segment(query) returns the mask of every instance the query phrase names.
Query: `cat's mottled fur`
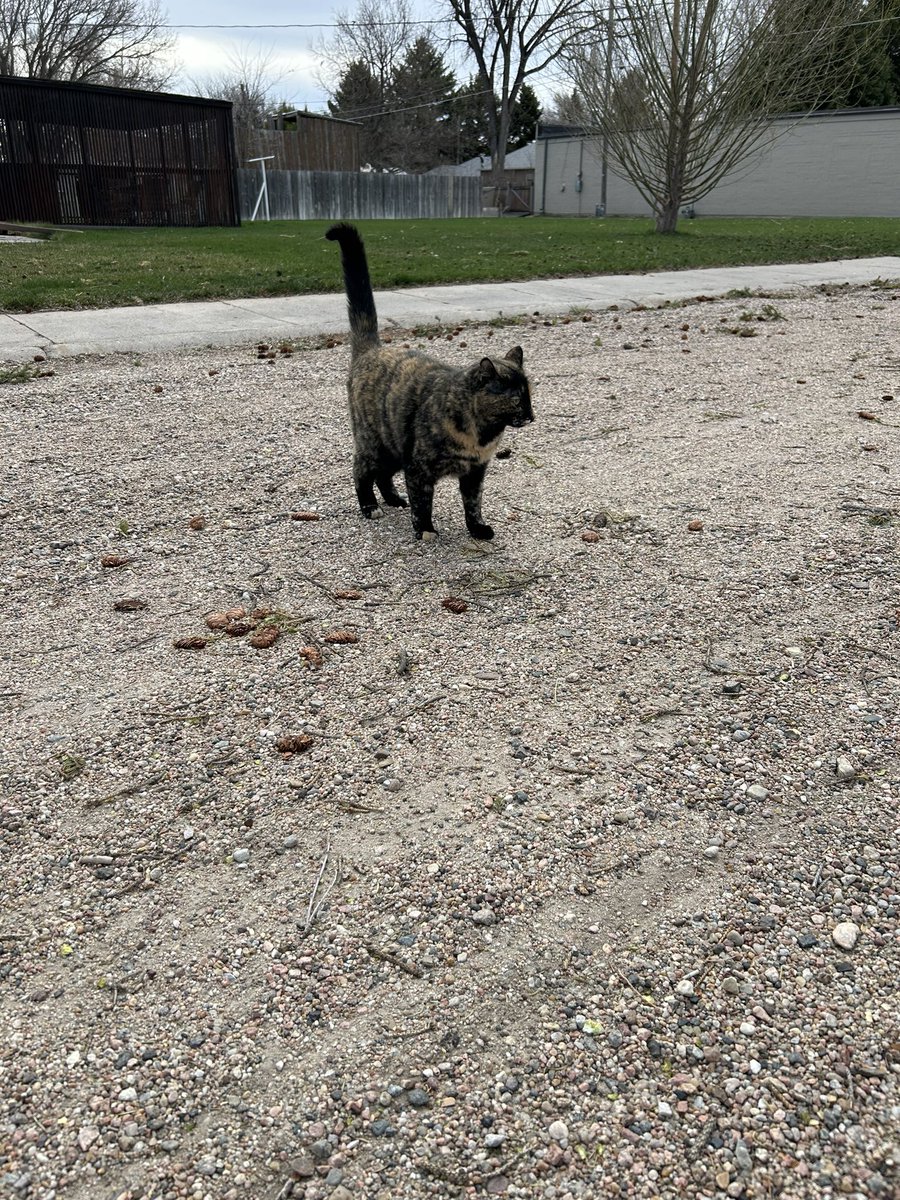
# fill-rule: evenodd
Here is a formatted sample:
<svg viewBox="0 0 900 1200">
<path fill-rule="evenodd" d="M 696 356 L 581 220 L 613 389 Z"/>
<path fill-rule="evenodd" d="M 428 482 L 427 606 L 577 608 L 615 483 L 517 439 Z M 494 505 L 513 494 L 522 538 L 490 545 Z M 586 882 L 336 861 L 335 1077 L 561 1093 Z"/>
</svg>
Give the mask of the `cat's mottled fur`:
<svg viewBox="0 0 900 1200">
<path fill-rule="evenodd" d="M 354 226 L 339 222 L 324 235 L 340 244 L 351 331 L 351 363 L 348 386 L 350 411 L 355 448 L 354 481 L 360 509 L 367 518 L 379 511 L 373 484 L 389 506 L 405 506 L 407 502 L 394 488 L 393 475 L 403 470 L 416 537 L 433 537 L 432 508 L 435 483 L 445 475 L 458 476 L 467 527 L 473 538 L 490 539 L 494 530 L 481 519 L 481 492 L 486 469 L 506 426 L 518 427 L 533 420 L 529 383 L 522 369 L 523 354 L 517 345 L 501 359 L 483 358 L 467 368 L 454 367 L 418 352 L 383 344 L 379 339 L 377 317 L 363 242 Z"/>
</svg>

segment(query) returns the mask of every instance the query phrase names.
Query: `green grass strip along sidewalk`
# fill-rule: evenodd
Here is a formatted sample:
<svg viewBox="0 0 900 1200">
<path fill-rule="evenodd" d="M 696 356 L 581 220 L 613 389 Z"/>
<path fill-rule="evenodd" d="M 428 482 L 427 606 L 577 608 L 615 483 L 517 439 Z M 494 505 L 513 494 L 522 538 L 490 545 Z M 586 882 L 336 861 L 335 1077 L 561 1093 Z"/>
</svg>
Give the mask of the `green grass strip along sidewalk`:
<svg viewBox="0 0 900 1200">
<path fill-rule="evenodd" d="M 615 274 L 704 267 L 818 261 L 897 254 L 900 249 L 900 218 L 823 219 L 702 219 L 682 222 L 676 235 L 658 236 L 647 219 L 534 218 L 358 221 L 366 243 L 375 288 L 548 278 L 573 275 Z M 322 237 L 330 221 L 251 223 L 236 229 L 154 229 L 63 232 L 40 244 L 0 244 L 0 311 L 25 312 L 339 291 L 342 287 L 337 248 Z"/>
</svg>

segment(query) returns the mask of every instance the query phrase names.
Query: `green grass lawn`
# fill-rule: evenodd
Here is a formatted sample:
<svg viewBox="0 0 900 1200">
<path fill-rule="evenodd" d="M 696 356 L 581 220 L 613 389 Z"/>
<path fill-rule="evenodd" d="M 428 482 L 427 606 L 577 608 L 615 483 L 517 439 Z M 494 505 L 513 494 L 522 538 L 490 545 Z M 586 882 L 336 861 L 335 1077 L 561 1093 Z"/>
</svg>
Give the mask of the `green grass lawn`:
<svg viewBox="0 0 900 1200">
<path fill-rule="evenodd" d="M 695 267 L 811 261 L 893 254 L 900 252 L 900 219 L 703 219 L 682 222 L 677 235 L 657 236 L 649 220 L 621 219 L 535 218 L 359 221 L 367 246 L 375 289 L 402 286 L 637 272 Z M 322 238 L 329 221 L 250 223 L 236 229 L 153 229 L 59 233 L 41 244 L 0 244 L 0 310 L 11 312 L 88 308 L 171 301 L 268 296 L 341 290 L 337 247 Z"/>
</svg>

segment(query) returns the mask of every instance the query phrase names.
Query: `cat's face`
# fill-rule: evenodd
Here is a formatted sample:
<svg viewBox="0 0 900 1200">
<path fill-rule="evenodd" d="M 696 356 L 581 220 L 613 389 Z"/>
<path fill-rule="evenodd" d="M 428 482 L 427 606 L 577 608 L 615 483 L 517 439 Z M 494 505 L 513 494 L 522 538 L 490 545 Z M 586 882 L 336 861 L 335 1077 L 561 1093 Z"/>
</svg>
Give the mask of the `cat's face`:
<svg viewBox="0 0 900 1200">
<path fill-rule="evenodd" d="M 520 427 L 534 420 L 529 383 L 522 369 L 523 355 L 521 347 L 512 348 L 502 359 L 483 358 L 468 371 L 468 378 L 479 419 L 490 427 Z"/>
</svg>

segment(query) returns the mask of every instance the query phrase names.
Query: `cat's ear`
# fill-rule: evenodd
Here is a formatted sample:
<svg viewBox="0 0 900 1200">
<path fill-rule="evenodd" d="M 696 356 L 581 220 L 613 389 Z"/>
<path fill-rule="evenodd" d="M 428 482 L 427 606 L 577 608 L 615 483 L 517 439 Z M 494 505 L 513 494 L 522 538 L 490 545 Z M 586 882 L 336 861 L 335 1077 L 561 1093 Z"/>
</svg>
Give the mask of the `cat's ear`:
<svg viewBox="0 0 900 1200">
<path fill-rule="evenodd" d="M 479 363 L 472 367 L 469 373 L 471 381 L 475 387 L 482 387 L 498 376 L 497 370 L 492 360 L 487 357 L 483 357 Z"/>
<path fill-rule="evenodd" d="M 523 351 L 521 346 L 515 346 L 505 354 L 505 360 L 512 362 L 517 368 L 521 369 L 523 362 Z"/>
</svg>

